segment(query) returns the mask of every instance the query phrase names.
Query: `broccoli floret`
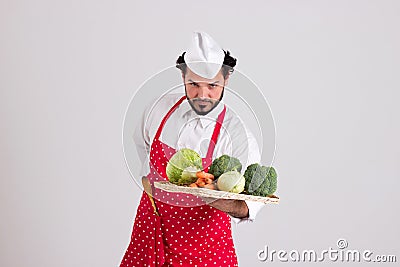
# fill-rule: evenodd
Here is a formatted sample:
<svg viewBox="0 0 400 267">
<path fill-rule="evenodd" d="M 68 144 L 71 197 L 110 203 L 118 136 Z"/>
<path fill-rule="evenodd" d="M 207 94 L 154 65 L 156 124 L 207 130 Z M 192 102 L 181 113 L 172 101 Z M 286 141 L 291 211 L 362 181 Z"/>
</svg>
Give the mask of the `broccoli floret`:
<svg viewBox="0 0 400 267">
<path fill-rule="evenodd" d="M 227 155 L 222 155 L 214 160 L 211 165 L 209 169 L 209 173 L 213 174 L 215 178 L 217 178 L 223 174 L 229 171 L 234 171 L 241 172 L 242 166 L 242 165 L 238 159 Z"/>
<path fill-rule="evenodd" d="M 259 163 L 255 163 L 248 166 L 244 174 L 245 180 L 246 178 L 245 185 L 245 191 L 247 194 L 259 196 L 264 196 L 272 195 L 276 191 L 277 187 L 277 175 L 275 169 L 272 167 L 261 166 Z"/>
</svg>

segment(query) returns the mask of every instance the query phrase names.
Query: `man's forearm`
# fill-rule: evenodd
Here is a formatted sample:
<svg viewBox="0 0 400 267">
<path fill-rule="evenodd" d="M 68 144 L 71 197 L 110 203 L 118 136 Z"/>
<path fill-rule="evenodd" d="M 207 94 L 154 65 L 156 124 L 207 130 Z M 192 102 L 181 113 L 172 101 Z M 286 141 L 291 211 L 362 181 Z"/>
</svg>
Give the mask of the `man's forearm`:
<svg viewBox="0 0 400 267">
<path fill-rule="evenodd" d="M 205 199 L 208 205 L 225 212 L 234 217 L 241 218 L 245 218 L 249 216 L 249 210 L 247 205 L 245 201 L 241 200 L 220 199 L 216 200 L 207 198 L 209 199 Z"/>
</svg>

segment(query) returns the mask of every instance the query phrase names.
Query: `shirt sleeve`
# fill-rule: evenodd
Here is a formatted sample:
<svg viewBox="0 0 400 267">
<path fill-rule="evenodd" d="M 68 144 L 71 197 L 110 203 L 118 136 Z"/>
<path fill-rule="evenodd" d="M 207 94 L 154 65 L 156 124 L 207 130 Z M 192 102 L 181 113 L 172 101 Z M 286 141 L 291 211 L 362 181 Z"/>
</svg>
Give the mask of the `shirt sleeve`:
<svg viewBox="0 0 400 267">
<path fill-rule="evenodd" d="M 255 220 L 256 216 L 265 204 L 260 202 L 250 201 L 245 201 L 248 207 L 249 211 L 249 216 L 246 218 L 238 218 L 231 216 L 230 216 L 233 222 L 237 224 L 243 223 L 247 223 L 252 222 Z"/>
<path fill-rule="evenodd" d="M 163 117 L 173 105 L 181 96 L 181 94 L 171 94 L 161 97 L 163 98 L 155 98 L 150 101 L 141 115 L 140 123 L 138 125 L 133 134 L 133 139 L 140 162 L 138 168 L 140 168 L 139 176 L 147 176 L 150 170 L 149 167 L 149 154 L 151 145 L 154 137 Z"/>
<path fill-rule="evenodd" d="M 148 107 L 143 113 L 141 117 L 140 123 L 136 129 L 134 131 L 133 135 L 133 139 L 136 149 L 136 151 L 141 162 L 139 168 L 141 168 L 139 176 L 145 176 L 148 174 L 149 170 L 148 158 L 148 154 L 150 147 L 149 124 L 147 123 L 146 125 L 146 119 L 148 112 Z"/>
</svg>

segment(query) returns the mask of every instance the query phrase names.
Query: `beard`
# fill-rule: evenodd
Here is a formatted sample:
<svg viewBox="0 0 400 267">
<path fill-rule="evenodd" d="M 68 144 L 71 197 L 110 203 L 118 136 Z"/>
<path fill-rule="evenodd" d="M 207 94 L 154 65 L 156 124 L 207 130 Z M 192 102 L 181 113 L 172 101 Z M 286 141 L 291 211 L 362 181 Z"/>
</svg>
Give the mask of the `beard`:
<svg viewBox="0 0 400 267">
<path fill-rule="evenodd" d="M 202 115 L 202 116 L 206 115 L 210 112 L 215 108 L 216 108 L 221 101 L 223 97 L 224 93 L 224 87 L 221 94 L 221 96 L 219 99 L 203 98 L 195 98 L 189 99 L 187 95 L 186 89 L 186 85 L 185 87 L 185 91 L 186 97 L 189 103 L 192 108 L 198 115 Z"/>
</svg>

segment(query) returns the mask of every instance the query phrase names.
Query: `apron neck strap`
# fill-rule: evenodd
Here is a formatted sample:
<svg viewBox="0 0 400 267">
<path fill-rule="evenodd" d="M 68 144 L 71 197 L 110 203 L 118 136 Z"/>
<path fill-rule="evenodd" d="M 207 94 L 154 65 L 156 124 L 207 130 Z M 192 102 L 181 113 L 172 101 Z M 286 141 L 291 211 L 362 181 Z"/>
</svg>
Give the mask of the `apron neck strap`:
<svg viewBox="0 0 400 267">
<path fill-rule="evenodd" d="M 224 104 L 224 107 L 220 114 L 218 115 L 217 119 L 211 139 L 209 145 L 207 153 L 205 158 L 203 161 L 203 165 L 205 166 L 205 170 L 208 171 L 208 168 L 212 162 L 212 157 L 214 152 L 215 146 L 217 142 L 221 127 L 225 117 L 226 111 L 226 107 Z M 171 115 L 179 106 L 186 98 L 186 96 L 183 96 L 175 103 L 164 117 L 160 124 L 158 129 L 154 138 L 154 140 L 158 140 L 160 136 L 164 126 L 166 122 Z"/>
<path fill-rule="evenodd" d="M 184 96 L 180 98 L 178 102 L 177 101 L 173 107 L 172 105 L 172 107 L 164 117 L 160 125 L 154 138 L 154 139 L 158 140 L 161 134 L 163 128 L 166 122 L 171 115 L 178 107 L 186 98 L 186 96 Z"/>
<path fill-rule="evenodd" d="M 211 139 L 209 145 L 206 157 L 204 162 L 206 166 L 205 170 L 208 171 L 208 168 L 209 166 L 212 162 L 212 158 L 215 147 L 224 119 L 226 111 L 226 107 L 224 104 L 224 108 L 222 111 L 219 115 L 217 119 Z"/>
</svg>

